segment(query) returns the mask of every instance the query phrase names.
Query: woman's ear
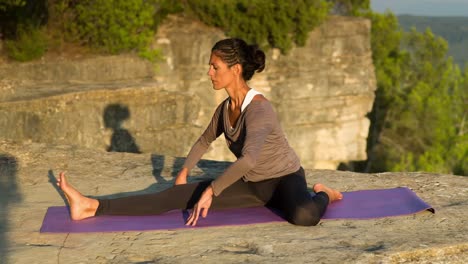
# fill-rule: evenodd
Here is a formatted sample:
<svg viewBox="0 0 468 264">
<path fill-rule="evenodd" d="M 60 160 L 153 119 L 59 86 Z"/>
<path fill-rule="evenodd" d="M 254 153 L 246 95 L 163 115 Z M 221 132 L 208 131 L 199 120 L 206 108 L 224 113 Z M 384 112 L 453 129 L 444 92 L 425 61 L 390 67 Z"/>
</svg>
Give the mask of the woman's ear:
<svg viewBox="0 0 468 264">
<path fill-rule="evenodd" d="M 241 76 L 242 74 L 242 67 L 240 63 L 238 63 L 234 65 L 233 66 L 231 66 L 235 68 L 233 69 L 235 73 L 237 76 Z"/>
</svg>

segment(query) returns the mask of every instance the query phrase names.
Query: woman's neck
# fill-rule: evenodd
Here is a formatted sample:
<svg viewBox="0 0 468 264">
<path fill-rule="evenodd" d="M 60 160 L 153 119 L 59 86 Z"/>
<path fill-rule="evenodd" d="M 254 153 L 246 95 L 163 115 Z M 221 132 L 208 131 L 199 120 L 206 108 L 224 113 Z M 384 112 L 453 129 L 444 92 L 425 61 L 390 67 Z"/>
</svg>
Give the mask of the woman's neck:
<svg viewBox="0 0 468 264">
<path fill-rule="evenodd" d="M 250 88 L 244 81 L 243 83 L 232 89 L 226 89 L 227 92 L 230 98 L 230 104 L 231 108 L 238 108 L 240 109 L 245 98 Z"/>
</svg>

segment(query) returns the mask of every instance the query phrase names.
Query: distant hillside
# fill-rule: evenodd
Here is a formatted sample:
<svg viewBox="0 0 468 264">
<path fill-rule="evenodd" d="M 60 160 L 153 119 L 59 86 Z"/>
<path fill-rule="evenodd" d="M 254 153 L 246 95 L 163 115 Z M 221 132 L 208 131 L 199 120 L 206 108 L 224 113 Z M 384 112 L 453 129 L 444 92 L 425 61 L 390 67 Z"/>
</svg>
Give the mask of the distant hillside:
<svg viewBox="0 0 468 264">
<path fill-rule="evenodd" d="M 418 32 L 424 32 L 429 27 L 433 33 L 444 38 L 449 43 L 449 55 L 453 57 L 455 61 L 462 69 L 464 65 L 468 64 L 468 17 L 431 17 L 421 16 L 399 15 L 398 19 L 401 26 L 406 32 L 414 26 Z"/>
</svg>

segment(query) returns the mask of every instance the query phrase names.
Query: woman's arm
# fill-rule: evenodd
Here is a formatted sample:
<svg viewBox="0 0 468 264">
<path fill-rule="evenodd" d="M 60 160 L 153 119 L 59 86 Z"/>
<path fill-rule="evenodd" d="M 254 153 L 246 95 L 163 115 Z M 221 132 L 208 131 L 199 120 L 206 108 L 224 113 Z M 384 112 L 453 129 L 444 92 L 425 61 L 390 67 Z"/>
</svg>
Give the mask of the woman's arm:
<svg viewBox="0 0 468 264">
<path fill-rule="evenodd" d="M 182 169 L 178 174 L 175 180 L 174 185 L 178 185 L 185 184 L 187 183 L 187 179 L 188 173 L 189 172 L 187 168 L 182 168 Z"/>
<path fill-rule="evenodd" d="M 224 100 L 218 107 L 215 112 L 208 126 L 204 132 L 192 147 L 185 161 L 182 169 L 176 178 L 175 183 L 176 185 L 181 184 L 185 184 L 187 181 L 187 177 L 191 169 L 196 165 L 203 155 L 207 150 L 212 142 L 223 133 L 222 112 L 224 105 Z"/>
</svg>

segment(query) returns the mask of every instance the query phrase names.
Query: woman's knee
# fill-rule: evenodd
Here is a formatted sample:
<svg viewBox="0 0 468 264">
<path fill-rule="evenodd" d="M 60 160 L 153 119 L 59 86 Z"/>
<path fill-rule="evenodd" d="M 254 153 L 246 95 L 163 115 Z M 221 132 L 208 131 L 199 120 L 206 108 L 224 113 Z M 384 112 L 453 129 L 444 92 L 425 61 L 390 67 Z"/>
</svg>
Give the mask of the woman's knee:
<svg viewBox="0 0 468 264">
<path fill-rule="evenodd" d="M 309 208 L 300 208 L 296 209 L 293 215 L 287 220 L 292 224 L 302 226 L 313 226 L 317 225 L 320 221 L 320 215 L 315 211 L 317 210 L 312 210 Z"/>
</svg>

